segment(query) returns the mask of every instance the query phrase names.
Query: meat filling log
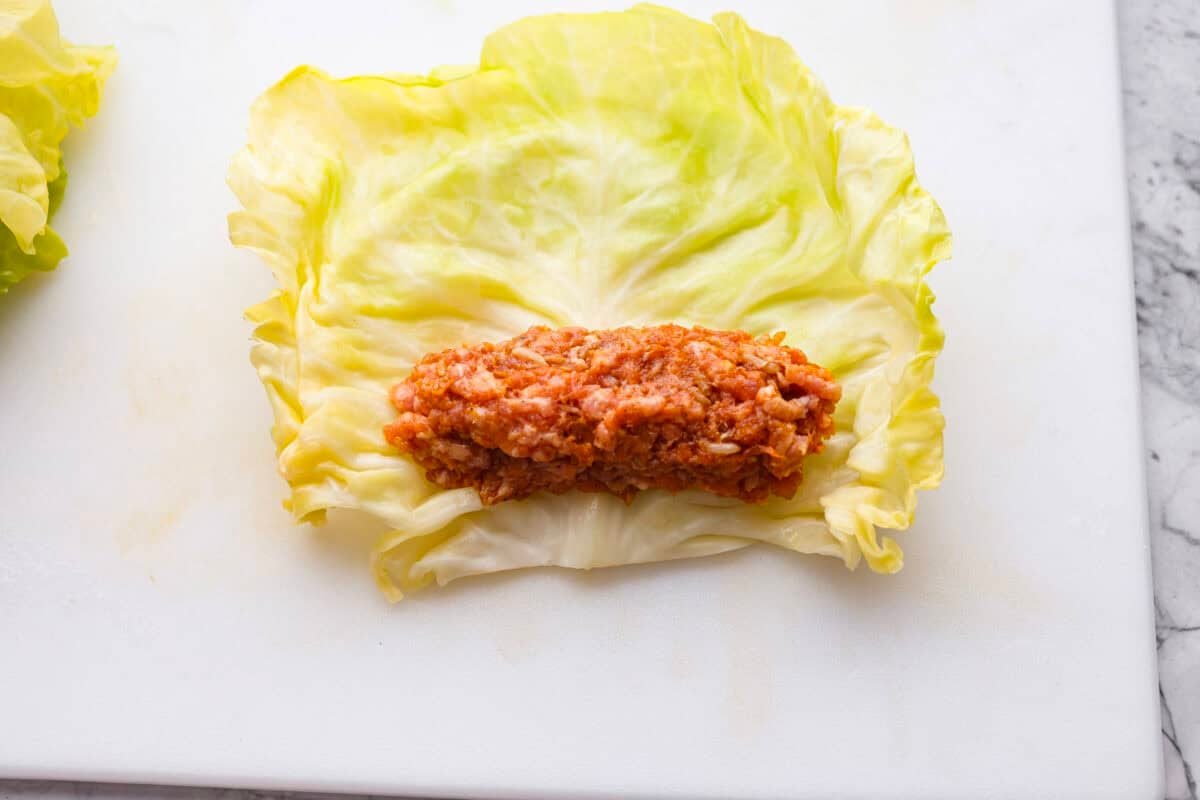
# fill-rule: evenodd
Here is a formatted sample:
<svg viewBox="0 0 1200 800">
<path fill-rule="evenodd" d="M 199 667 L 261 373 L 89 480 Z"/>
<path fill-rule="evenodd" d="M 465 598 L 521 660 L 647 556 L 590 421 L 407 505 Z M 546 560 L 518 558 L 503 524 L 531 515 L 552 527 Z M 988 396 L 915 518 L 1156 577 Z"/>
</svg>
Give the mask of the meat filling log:
<svg viewBox="0 0 1200 800">
<path fill-rule="evenodd" d="M 750 502 L 794 495 L 801 481 L 803 458 L 820 451 L 833 430 L 833 411 L 842 391 L 826 369 L 808 362 L 802 351 L 782 345 L 783 333 L 755 339 L 745 332 L 662 325 L 601 330 L 535 327 L 510 340 L 456 348 L 425 356 L 390 394 L 400 416 L 384 430 L 388 441 L 424 467 L 428 480 L 444 488 L 475 487 L 485 505 L 528 496 L 536 492 L 603 491 L 631 500 L 639 490 L 657 488 L 674 492 L 697 489 Z"/>
</svg>

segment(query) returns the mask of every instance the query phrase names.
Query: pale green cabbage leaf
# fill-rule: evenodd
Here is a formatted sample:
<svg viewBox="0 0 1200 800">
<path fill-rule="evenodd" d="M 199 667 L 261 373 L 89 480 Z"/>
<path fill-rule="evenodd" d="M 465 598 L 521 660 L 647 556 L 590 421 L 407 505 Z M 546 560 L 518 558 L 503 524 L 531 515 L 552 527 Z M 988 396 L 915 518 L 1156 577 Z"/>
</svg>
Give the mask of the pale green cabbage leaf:
<svg viewBox="0 0 1200 800">
<path fill-rule="evenodd" d="M 34 271 L 52 270 L 68 251 L 49 223 L 66 186 L 66 173 L 62 165 L 61 144 L 71 126 L 79 126 L 98 110 L 102 86 L 115 66 L 116 56 L 112 48 L 72 46 L 60 38 L 58 24 L 49 0 L 0 0 L 0 295 Z"/>
<path fill-rule="evenodd" d="M 907 137 L 864 110 L 838 107 L 786 43 L 751 30 L 734 14 L 718 15 L 711 26 L 663 8 L 640 6 L 624 13 L 530 17 L 488 37 L 478 67 L 444 67 L 426 76 L 394 75 L 336 80 L 313 68 L 300 67 L 263 95 L 253 107 L 248 147 L 233 162 L 228 181 L 245 208 L 230 215 L 231 240 L 268 261 L 281 288 L 247 315 L 257 325 L 252 359 L 271 399 L 280 470 L 292 489 L 287 505 L 299 521 L 320 522 L 330 508 L 364 509 L 388 523 L 372 561 L 379 584 L 392 599 L 432 581 L 541 565 L 587 568 L 707 555 L 762 542 L 893 573 L 902 566 L 901 550 L 875 528 L 905 529 L 913 519 L 917 490 L 936 487 L 942 475 L 942 415 L 930 385 L 942 338 L 923 276 L 950 251 L 949 233 L 938 205 L 917 185 Z M 395 416 L 387 393 L 423 354 L 459 344 L 512 337 L 534 323 L 604 327 L 667 321 L 761 333 L 777 331 L 833 372 L 845 390 L 826 451 L 806 461 L 804 482 L 796 498 L 752 505 L 699 493 L 642 492 L 631 504 L 600 494 L 545 495 L 483 508 L 474 489 L 441 490 L 387 444 L 380 431 Z"/>
</svg>

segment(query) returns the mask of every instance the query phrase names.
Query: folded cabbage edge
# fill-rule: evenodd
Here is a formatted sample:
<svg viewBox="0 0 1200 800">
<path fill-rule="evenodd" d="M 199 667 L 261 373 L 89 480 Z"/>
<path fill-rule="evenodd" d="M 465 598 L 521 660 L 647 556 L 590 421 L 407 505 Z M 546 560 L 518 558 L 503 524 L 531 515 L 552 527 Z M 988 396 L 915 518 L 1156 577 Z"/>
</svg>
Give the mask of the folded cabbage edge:
<svg viewBox="0 0 1200 800">
<path fill-rule="evenodd" d="M 540 565 L 586 568 L 699 556 L 766 541 L 799 552 L 838 556 L 852 569 L 864 557 L 872 570 L 890 574 L 903 566 L 900 547 L 876 528 L 905 529 L 913 522 L 917 491 L 935 488 L 943 477 L 942 414 L 930 385 L 943 338 L 924 276 L 950 253 L 950 234 L 938 204 L 917 184 L 908 139 L 867 110 L 834 106 L 817 79 L 782 41 L 751 31 L 736 14 L 717 14 L 711 27 L 664 8 L 641 6 L 620 14 L 551 16 L 524 19 L 488 37 L 481 67 L 442 67 L 426 77 L 403 75 L 334 79 L 312 66 L 297 68 L 263 95 L 253 107 L 249 145 L 233 159 L 228 181 L 244 208 L 228 217 L 231 241 L 259 254 L 270 266 L 281 288 L 246 312 L 255 326 L 252 358 L 272 406 L 280 471 L 293 490 L 285 505 L 299 522 L 322 523 L 329 507 L 370 511 L 393 528 L 374 547 L 371 563 L 378 585 L 392 601 L 435 580 L 440 584 L 469 575 Z M 539 282 L 522 273 L 500 280 L 481 269 L 472 274 L 481 296 L 462 295 L 458 273 L 404 266 L 405 288 L 364 302 L 357 286 L 328 284 L 334 271 L 379 282 L 357 254 L 335 260 L 340 237 L 354 244 L 395 235 L 383 221 L 353 218 L 354 174 L 354 147 L 369 149 L 351 117 L 391 105 L 406 124 L 424 118 L 466 141 L 451 113 L 470 116 L 471 82 L 489 82 L 481 91 L 550 104 L 577 102 L 581 91 L 561 66 L 504 62 L 513 52 L 551 55 L 569 37 L 577 55 L 587 44 L 588 26 L 596 26 L 599 47 L 610 46 L 615 25 L 633 41 L 649 28 L 659 32 L 658 49 L 696 38 L 738 78 L 745 103 L 769 128 L 797 169 L 809 170 L 819 192 L 795 219 L 819 218 L 818 236 L 840 236 L 837 252 L 824 258 L 789 244 L 787 265 L 759 275 L 790 284 L 738 286 L 704 260 L 721 292 L 749 294 L 744 317 L 679 320 L 754 330 L 775 320 L 764 309 L 790 314 L 789 341 L 832 369 L 847 391 L 828 450 L 807 462 L 805 483 L 796 499 L 752 507 L 693 493 L 644 492 L 628 507 L 605 495 L 540 496 L 484 509 L 472 489 L 442 490 L 427 483 L 416 466 L 389 449 L 378 428 L 391 416 L 386 390 L 422 352 L 461 343 L 427 334 L 444 321 L 431 315 L 412 323 L 410 307 L 436 288 L 463 305 L 463 330 L 516 332 L 525 315 L 556 324 L 554 297 L 537 306 L 521 294 Z M 759 236 L 778 216 L 744 219 L 731 212 L 736 222 L 717 239 L 669 253 L 677 261 L 711 259 L 713 249 Z M 388 202 L 406 203 L 433 171 L 454 172 L 478 153 L 447 152 L 389 190 Z M 368 310 L 357 333 L 338 316 L 339 289 Z M 412 346 L 399 354 L 374 332 L 404 329 Z M 837 351 L 820 352 L 826 339 L 836 339 Z M 814 338 L 791 339 L 797 326 Z M 560 114 L 558 105 L 530 113 Z M 303 121 L 303 143 L 292 140 Z M 439 88 L 456 99 L 438 99 Z"/>
<path fill-rule="evenodd" d="M 49 0 L 37 0 L 6 6 L 0 1 L 0 16 L 6 21 L 0 34 L 0 296 L 35 271 L 52 271 L 67 254 L 65 243 L 49 225 L 66 187 L 66 173 L 62 164 L 61 143 L 71 126 L 78 127 L 97 112 L 104 83 L 115 67 L 117 57 L 111 48 L 75 46 L 59 37 L 58 24 Z"/>
<path fill-rule="evenodd" d="M 24 252 L 13 232 L 6 227 L 0 225 L 0 295 L 4 295 L 11 288 L 35 271 L 51 272 L 68 253 L 66 245 L 48 223 L 33 240 L 32 253 Z M 65 168 L 60 165 L 59 176 L 48 184 L 48 206 L 47 221 L 52 220 L 64 194 L 68 178 Z"/>
</svg>

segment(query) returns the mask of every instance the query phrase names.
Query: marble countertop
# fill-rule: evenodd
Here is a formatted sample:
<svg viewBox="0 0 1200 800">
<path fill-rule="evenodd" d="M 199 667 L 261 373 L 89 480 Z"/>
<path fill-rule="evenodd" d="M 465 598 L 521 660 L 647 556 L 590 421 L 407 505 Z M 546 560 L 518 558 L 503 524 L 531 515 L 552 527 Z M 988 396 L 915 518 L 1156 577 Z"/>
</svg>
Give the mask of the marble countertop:
<svg viewBox="0 0 1200 800">
<path fill-rule="evenodd" d="M 1200 777 L 1200 4 L 1193 0 L 1120 0 L 1127 162 L 1136 282 L 1154 570 L 1167 800 L 1198 800 L 1197 781 Z M 54 782 L 0 781 L 0 800 L 88 798 L 171 798 L 177 800 L 247 800 L 284 795 L 236 790 L 164 788 Z"/>
<path fill-rule="evenodd" d="M 1125 0 L 1120 5 L 1128 178 L 1130 191 L 1148 473 L 1167 798 L 1196 800 L 1200 765 L 1200 5 L 1191 0 Z"/>
</svg>

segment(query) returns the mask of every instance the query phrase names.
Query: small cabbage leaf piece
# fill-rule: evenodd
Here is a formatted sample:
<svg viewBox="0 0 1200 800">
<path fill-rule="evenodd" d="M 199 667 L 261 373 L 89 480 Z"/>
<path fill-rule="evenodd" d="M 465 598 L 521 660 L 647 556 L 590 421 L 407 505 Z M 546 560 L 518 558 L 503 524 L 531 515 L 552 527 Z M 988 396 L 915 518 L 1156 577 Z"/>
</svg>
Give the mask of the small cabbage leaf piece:
<svg viewBox="0 0 1200 800">
<path fill-rule="evenodd" d="M 58 24 L 49 0 L 0 0 L 0 296 L 34 271 L 51 271 L 67 253 L 65 245 L 49 225 L 67 183 L 60 147 L 71 126 L 79 126 L 98 110 L 102 86 L 116 64 L 116 53 L 109 47 L 74 47 L 60 38 Z"/>
<path fill-rule="evenodd" d="M 230 215 L 231 241 L 264 257 L 280 288 L 247 315 L 257 325 L 252 358 L 273 405 L 280 471 L 292 490 L 286 505 L 299 520 L 319 523 L 331 507 L 365 510 L 387 522 L 372 558 L 376 579 L 391 599 L 434 581 L 540 565 L 588 568 L 707 555 L 762 542 L 893 573 L 903 564 L 900 548 L 878 528 L 905 529 L 913 519 L 917 490 L 936 487 L 942 475 L 942 414 L 929 387 L 942 338 L 923 276 L 950 252 L 949 234 L 941 210 L 917 184 L 907 137 L 864 110 L 838 107 L 786 43 L 751 30 L 735 14 L 719 14 L 710 25 L 659 7 L 640 6 L 622 13 L 546 16 L 521 20 L 486 39 L 478 67 L 446 67 L 423 77 L 403 75 L 334 79 L 309 66 L 297 69 L 264 94 L 252 109 L 249 144 L 235 159 L 228 178 L 244 209 Z M 387 393 L 427 351 L 515 335 L 534 323 L 610 327 L 667 321 L 760 333 L 777 331 L 835 374 L 845 392 L 836 414 L 838 431 L 821 454 L 806 461 L 804 483 L 795 498 L 752 505 L 699 493 L 642 492 L 631 504 L 603 494 L 544 495 L 484 508 L 473 489 L 441 490 L 385 441 L 380 430 L 395 417 Z"/>
</svg>

